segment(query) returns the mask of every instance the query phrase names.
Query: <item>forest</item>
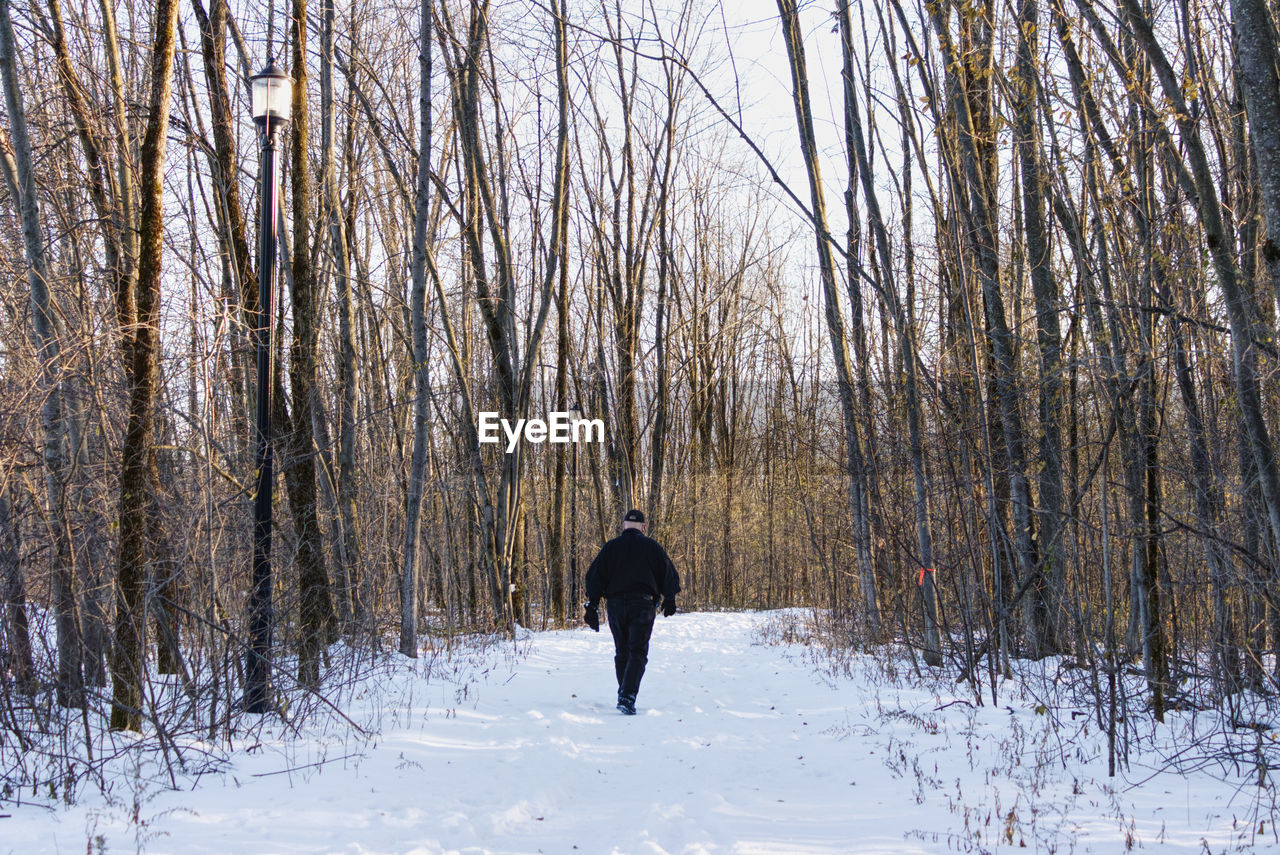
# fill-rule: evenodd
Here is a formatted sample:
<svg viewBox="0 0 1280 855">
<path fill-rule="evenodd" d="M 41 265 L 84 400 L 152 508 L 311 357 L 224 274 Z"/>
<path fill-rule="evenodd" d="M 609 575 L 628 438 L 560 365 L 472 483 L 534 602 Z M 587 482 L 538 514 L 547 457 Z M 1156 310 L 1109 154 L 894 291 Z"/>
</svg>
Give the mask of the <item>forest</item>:
<svg viewBox="0 0 1280 855">
<path fill-rule="evenodd" d="M 67 745 L 109 728 L 165 743 L 177 733 L 231 734 L 254 716 L 319 696 L 344 657 L 420 656 L 467 636 L 580 625 L 583 572 L 628 508 L 643 508 L 680 571 L 682 611 L 807 608 L 834 650 L 903 650 L 916 669 L 953 673 L 981 702 L 1014 661 L 1060 657 L 1087 676 L 1103 724 L 1185 708 L 1237 711 L 1280 690 L 1280 351 L 1280 6 L 1257 0 L 839 0 L 759 5 L 601 1 L 0 0 L 0 733 L 0 778 L 30 787 L 72 776 Z M 481 413 L 513 422 L 562 414 L 603 423 L 602 442 L 480 442 Z M 289 81 L 286 116 L 256 125 L 250 110 L 255 77 L 273 61 Z M 1116 696 L 1123 675 L 1141 675 L 1143 697 Z"/>
</svg>

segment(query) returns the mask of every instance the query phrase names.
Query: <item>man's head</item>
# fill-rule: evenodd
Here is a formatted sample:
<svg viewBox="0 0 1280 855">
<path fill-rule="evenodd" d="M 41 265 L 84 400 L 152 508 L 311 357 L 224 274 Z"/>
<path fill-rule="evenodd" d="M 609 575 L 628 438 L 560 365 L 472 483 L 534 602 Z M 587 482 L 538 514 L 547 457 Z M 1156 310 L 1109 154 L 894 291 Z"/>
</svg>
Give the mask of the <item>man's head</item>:
<svg viewBox="0 0 1280 855">
<path fill-rule="evenodd" d="M 631 509 L 626 512 L 623 519 L 622 527 L 624 530 L 631 529 L 636 529 L 643 533 L 647 530 L 644 513 L 636 509 Z"/>
</svg>

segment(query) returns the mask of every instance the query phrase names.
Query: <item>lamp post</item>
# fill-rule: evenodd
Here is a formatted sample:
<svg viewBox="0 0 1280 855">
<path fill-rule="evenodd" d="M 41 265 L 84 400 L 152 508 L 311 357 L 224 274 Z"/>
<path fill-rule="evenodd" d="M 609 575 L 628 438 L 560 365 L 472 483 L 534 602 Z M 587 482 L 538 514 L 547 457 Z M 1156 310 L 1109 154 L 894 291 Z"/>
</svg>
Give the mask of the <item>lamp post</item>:
<svg viewBox="0 0 1280 855">
<path fill-rule="evenodd" d="M 292 80 L 269 58 L 263 70 L 251 78 L 251 114 L 261 133 L 258 306 L 254 314 L 252 335 L 256 358 L 257 398 L 254 436 L 256 484 L 254 498 L 254 526 L 249 611 L 249 650 L 246 663 L 244 711 L 261 715 L 274 707 L 271 673 L 271 653 L 273 629 L 271 552 L 273 476 L 273 451 L 270 424 L 272 401 L 273 287 L 276 274 L 279 158 L 278 137 L 290 120 Z"/>
<path fill-rule="evenodd" d="M 577 514 L 576 510 L 578 487 L 578 444 L 575 440 L 572 444 L 572 459 L 571 520 L 570 553 L 569 569 L 570 573 L 570 601 L 577 607 L 579 603 L 579 588 L 576 559 L 577 555 Z M 580 405 L 576 402 L 570 406 L 570 420 L 575 425 L 581 419 L 583 415 Z"/>
</svg>

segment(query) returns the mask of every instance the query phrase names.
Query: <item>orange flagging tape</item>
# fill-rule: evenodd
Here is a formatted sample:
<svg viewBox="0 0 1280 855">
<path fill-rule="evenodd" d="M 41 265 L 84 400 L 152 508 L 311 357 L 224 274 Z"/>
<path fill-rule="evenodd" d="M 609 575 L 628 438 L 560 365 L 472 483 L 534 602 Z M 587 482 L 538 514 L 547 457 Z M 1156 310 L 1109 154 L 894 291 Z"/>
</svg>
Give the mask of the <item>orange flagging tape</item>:
<svg viewBox="0 0 1280 855">
<path fill-rule="evenodd" d="M 926 573 L 934 573 L 936 568 L 924 568 L 922 567 L 919 572 L 918 586 L 923 586 L 924 579 Z"/>
</svg>

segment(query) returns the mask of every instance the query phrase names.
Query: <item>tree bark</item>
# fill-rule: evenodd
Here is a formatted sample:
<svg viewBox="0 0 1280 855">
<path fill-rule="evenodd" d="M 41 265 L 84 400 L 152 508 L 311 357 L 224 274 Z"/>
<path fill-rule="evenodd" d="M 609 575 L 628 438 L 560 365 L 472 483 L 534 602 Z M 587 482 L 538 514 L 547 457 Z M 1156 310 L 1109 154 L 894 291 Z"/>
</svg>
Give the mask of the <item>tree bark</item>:
<svg viewBox="0 0 1280 855">
<path fill-rule="evenodd" d="M 15 688 L 21 693 L 31 695 L 38 689 L 38 681 L 33 658 L 26 604 L 26 595 L 19 555 L 19 537 L 12 513 L 11 504 L 6 491 L 0 493 L 0 583 L 3 587 L 3 630 L 6 641 L 4 658 L 0 665 L 13 677 Z"/>
<path fill-rule="evenodd" d="M 400 653 L 416 659 L 417 653 L 418 548 L 420 535 L 420 517 L 425 478 L 430 410 L 430 376 L 427 349 L 426 296 L 428 263 L 435 271 L 427 236 L 431 186 L 432 115 L 431 92 L 432 68 L 432 0 L 422 0 L 420 12 L 419 93 L 419 143 L 413 229 L 413 254 L 411 276 L 412 345 L 415 389 L 414 435 L 407 496 L 404 559 L 401 574 L 400 605 L 401 609 Z"/>
<path fill-rule="evenodd" d="M 1207 155 L 1181 88 L 1179 80 L 1157 40 L 1147 17 L 1135 0 L 1120 0 L 1121 9 L 1139 46 L 1149 59 L 1162 90 L 1173 109 L 1187 162 L 1170 160 L 1182 183 L 1190 186 L 1199 210 L 1209 255 L 1225 298 L 1232 344 L 1233 379 L 1243 424 L 1255 465 L 1268 522 L 1272 549 L 1280 552 L 1280 474 L 1261 399 L 1256 361 L 1254 309 L 1250 295 L 1241 283 L 1235 260 L 1232 256 L 1230 236 L 1224 227 L 1223 212 Z M 1090 10 L 1089 0 L 1075 0 L 1082 10 Z M 1096 31 L 1102 26 L 1091 21 Z"/>
<path fill-rule="evenodd" d="M 575 565 L 572 555 L 565 561 L 566 495 L 566 450 L 560 445 L 555 453 L 552 506 L 548 544 L 548 569 L 551 575 L 552 616 L 557 625 L 563 625 L 566 618 L 566 578 L 569 591 L 576 591 L 576 579 L 571 578 Z M 561 412 L 566 411 L 568 403 L 569 337 L 569 306 L 567 242 L 568 198 L 555 212 L 558 243 L 556 260 L 558 279 L 556 303 L 557 319 L 556 406 Z M 567 30 L 563 0 L 558 3 L 553 0 L 552 13 L 555 17 L 557 85 L 558 89 L 559 129 L 557 156 L 557 168 L 566 170 L 556 180 L 566 182 L 564 190 L 567 197 L 567 168 L 569 113 Z M 578 607 L 576 602 L 569 602 L 569 614 Z M 567 489 L 576 491 L 577 487 L 574 482 Z"/>
<path fill-rule="evenodd" d="M 978 133 L 972 105 L 965 86 L 989 87 L 988 79 L 959 79 L 959 71 L 965 67 L 955 48 L 948 25 L 947 8 L 940 4 L 931 8 L 930 15 L 946 71 L 946 98 L 957 124 L 958 162 L 948 161 L 955 187 L 967 194 L 972 220 L 972 242 L 977 277 L 981 288 L 990 351 L 991 385 L 996 400 L 1012 509 L 1018 584 L 1024 587 L 1035 584 L 1035 574 L 1040 572 L 1034 528 L 1034 513 L 1027 470 L 1025 448 L 1026 439 L 1020 408 L 1020 395 L 1013 337 L 1006 315 L 1000 281 L 997 230 L 992 187 L 994 159 L 981 157 L 989 140 Z M 1032 657 L 1044 654 L 1044 644 L 1039 624 L 1034 618 L 1023 621 L 1025 651 Z M 989 42 L 983 42 L 982 51 L 989 50 Z"/>
<path fill-rule="evenodd" d="M 1014 117 L 1014 146 L 1018 154 L 1021 182 L 1021 208 L 1025 255 L 1035 302 L 1037 347 L 1039 354 L 1038 392 L 1040 423 L 1039 461 L 1040 537 L 1040 565 L 1026 612 L 1033 623 L 1032 634 L 1042 640 L 1042 652 L 1060 652 L 1066 641 L 1066 584 L 1063 532 L 1062 374 L 1059 290 L 1052 267 L 1052 253 L 1046 221 L 1046 208 L 1039 125 L 1036 120 L 1039 83 L 1037 63 L 1039 16 L 1037 0 L 1019 0 L 1017 21 L 1020 33 L 1015 64 L 1015 74 L 1011 83 Z"/>
<path fill-rule="evenodd" d="M 1275 40 L 1275 25 L 1265 0 L 1231 0 L 1237 56 L 1246 96 L 1245 102 L 1249 120 L 1249 135 L 1257 167 L 1257 181 L 1265 215 L 1266 237 L 1261 250 L 1271 282 L 1272 296 L 1280 309 L 1280 73 L 1277 68 L 1280 57 Z"/>
<path fill-rule="evenodd" d="M 336 581 L 339 616 L 342 622 L 363 625 L 365 620 L 361 591 L 360 543 L 357 528 L 356 488 L 357 484 L 355 445 L 360 376 L 356 358 L 354 305 L 349 260 L 348 237 L 334 162 L 335 138 L 332 72 L 333 58 L 334 0 L 322 0 L 321 52 L 322 176 L 333 273 L 337 289 L 339 325 L 338 383 L 340 391 L 337 492 L 340 539 L 336 545 L 338 564 Z"/>
<path fill-rule="evenodd" d="M 879 280 L 886 305 L 896 331 L 904 372 L 909 438 L 909 453 L 912 467 L 917 554 L 920 572 L 917 581 L 923 600 L 925 630 L 924 660 L 934 667 L 942 664 L 935 584 L 935 567 L 923 433 L 923 415 L 919 389 L 919 369 L 910 305 L 903 305 L 894 268 L 888 232 L 883 219 L 853 85 L 852 30 L 848 2 L 842 2 L 839 13 L 844 57 L 845 115 L 847 142 L 850 146 L 851 182 L 854 171 L 859 175 L 867 209 L 879 271 Z M 871 580 L 870 545 L 865 544 L 866 567 L 863 571 Z M 861 269 L 851 270 L 851 277 L 865 275 Z M 868 486 L 864 474 L 862 490 Z"/>
<path fill-rule="evenodd" d="M 844 106 L 845 154 L 848 172 L 845 194 L 848 227 L 846 245 L 846 288 L 849 296 L 851 333 L 857 376 L 856 416 L 865 428 L 859 438 L 862 445 L 859 467 L 850 467 L 850 476 L 856 483 L 851 488 L 850 504 L 853 517 L 855 551 L 861 588 L 876 587 L 877 552 L 874 548 L 873 526 L 876 522 L 877 468 L 876 434 L 870 380 L 871 362 L 866 331 L 861 261 L 859 255 L 862 238 L 857 204 L 860 170 L 858 154 L 858 139 L 861 131 L 854 86 L 853 51 L 853 28 L 849 2 L 840 2 L 837 11 L 842 49 L 842 74 Z M 881 631 L 872 623 L 873 632 Z"/>
<path fill-rule="evenodd" d="M 70 58 L 59 0 L 48 0 L 51 42 L 62 88 L 72 115 L 85 160 L 89 193 L 98 215 L 105 259 L 115 304 L 121 356 L 128 370 L 129 338 L 133 335 L 136 316 L 135 294 L 138 248 L 134 175 L 136 167 L 129 137 L 119 41 L 116 25 L 114 3 L 101 1 L 103 49 L 109 66 L 108 82 L 113 102 L 111 117 L 115 139 L 115 170 L 107 164 L 111 146 L 100 132 L 84 86 Z"/>
<path fill-rule="evenodd" d="M 201 34 L 201 43 L 214 142 L 211 154 L 213 181 L 222 214 L 221 218 L 229 257 L 227 267 L 230 272 L 234 294 L 239 296 L 241 326 L 249 326 L 259 309 L 259 293 L 248 237 L 247 222 L 240 194 L 238 177 L 238 158 L 226 66 L 225 46 L 229 16 L 227 0 L 212 0 L 207 15 L 201 0 L 193 0 L 192 5 Z M 244 452 L 248 450 L 249 430 L 246 418 L 243 354 L 233 348 L 231 354 L 235 402 L 232 408 L 232 418 L 235 434 Z M 244 341 L 239 332 L 233 332 L 232 341 Z"/>
<path fill-rule="evenodd" d="M 657 288 L 655 302 L 654 352 L 656 380 L 653 407 L 650 474 L 647 512 L 656 520 L 655 525 L 662 525 L 661 505 L 668 425 L 669 399 L 668 332 L 667 307 L 670 282 L 676 270 L 672 245 L 672 174 L 674 157 L 678 91 L 671 65 L 664 64 L 667 106 L 664 128 L 665 137 L 663 163 L 657 202 L 656 225 L 658 244 Z"/>
<path fill-rule="evenodd" d="M 837 385 L 843 416 L 845 449 L 850 507 L 854 512 L 863 505 L 860 484 L 855 474 L 863 469 L 861 443 L 854 402 L 853 373 L 850 364 L 840 294 L 837 284 L 816 141 L 811 110 L 804 48 L 800 31 L 797 8 L 794 0 L 776 0 L 782 20 L 792 80 L 792 96 L 800 142 L 809 182 L 821 281 L 824 295 L 824 316 L 837 374 Z M 863 614 L 874 635 L 879 633 L 880 611 L 878 595 L 872 576 L 872 585 L 863 584 L 862 596 Z M 865 568 L 859 568 L 863 577 L 869 574 Z"/>
<path fill-rule="evenodd" d="M 115 639 L 111 660 L 113 695 L 110 725 L 113 730 L 142 730 L 143 683 L 146 665 L 146 607 L 149 523 L 154 495 L 154 410 L 159 391 L 159 319 L 164 230 L 163 213 L 163 177 L 175 50 L 176 0 L 159 0 L 156 9 L 155 36 L 151 56 L 151 86 L 147 123 L 140 154 L 141 196 L 138 275 L 136 289 L 136 333 L 128 340 L 130 393 L 120 486 L 119 545 Z"/>
<path fill-rule="evenodd" d="M 312 397 L 315 393 L 317 330 L 316 289 L 311 243 L 312 196 L 310 167 L 308 161 L 309 127 L 307 105 L 306 37 L 307 25 L 306 0 L 293 0 L 291 29 L 293 89 L 290 154 L 293 223 L 291 269 L 291 302 L 293 313 L 293 340 L 290 348 L 289 371 L 291 400 L 290 429 L 287 438 L 286 484 L 296 535 L 299 594 L 299 642 L 298 677 L 300 684 L 311 689 L 319 686 L 320 656 L 333 628 L 333 610 L 324 558 L 323 537 L 318 512 Z"/>
<path fill-rule="evenodd" d="M 8 0 L 0 0 L 0 65 L 6 109 L 10 120 L 19 209 L 26 257 L 32 319 L 33 342 L 40 362 L 39 386 L 46 498 L 55 553 L 53 591 L 58 653 L 57 702 L 63 706 L 80 707 L 84 706 L 81 640 L 76 609 L 75 572 L 66 509 L 67 457 L 63 441 L 64 419 L 60 372 L 62 362 L 50 290 L 50 275 L 36 189 L 32 150 L 17 73 L 16 47 Z"/>
</svg>

